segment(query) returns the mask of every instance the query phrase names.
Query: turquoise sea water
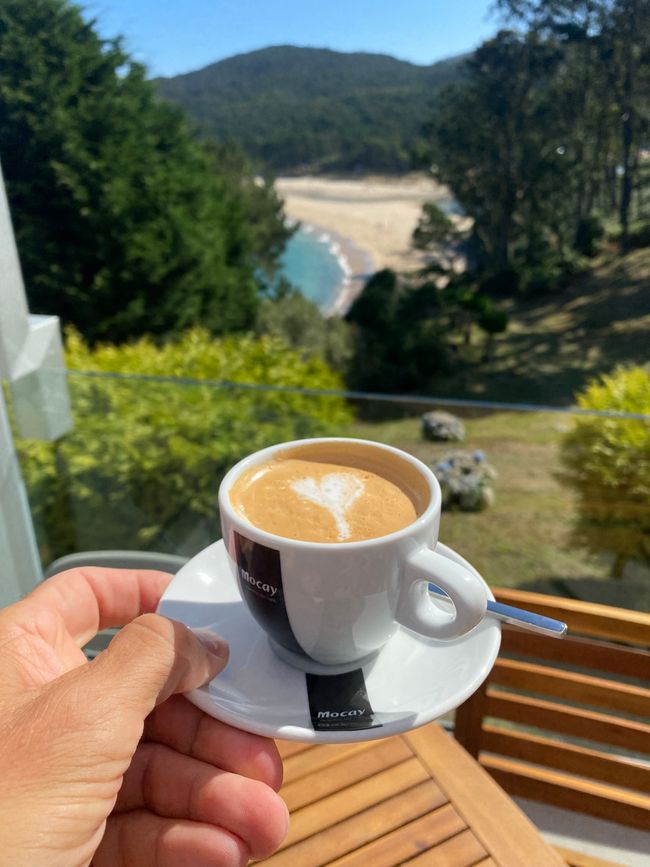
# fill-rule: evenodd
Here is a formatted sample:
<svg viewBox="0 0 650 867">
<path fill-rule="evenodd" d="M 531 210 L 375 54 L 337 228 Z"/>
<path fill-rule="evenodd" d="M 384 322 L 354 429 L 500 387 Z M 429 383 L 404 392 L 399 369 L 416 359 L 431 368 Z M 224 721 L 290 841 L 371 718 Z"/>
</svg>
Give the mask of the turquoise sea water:
<svg viewBox="0 0 650 867">
<path fill-rule="evenodd" d="M 331 306 L 336 296 L 336 291 L 346 276 L 338 257 L 336 247 L 332 248 L 332 239 L 323 231 L 301 227 L 290 239 L 281 260 L 280 274 L 312 301 L 325 311 Z"/>
<path fill-rule="evenodd" d="M 283 277 L 325 312 L 329 311 L 336 297 L 337 290 L 346 279 L 345 262 L 341 255 L 337 241 L 325 230 L 303 223 L 289 241 L 280 262 L 279 277 Z M 442 200 L 437 203 L 445 214 L 462 214 L 462 210 L 453 200 Z M 372 261 L 368 258 L 368 276 L 372 271 Z"/>
</svg>

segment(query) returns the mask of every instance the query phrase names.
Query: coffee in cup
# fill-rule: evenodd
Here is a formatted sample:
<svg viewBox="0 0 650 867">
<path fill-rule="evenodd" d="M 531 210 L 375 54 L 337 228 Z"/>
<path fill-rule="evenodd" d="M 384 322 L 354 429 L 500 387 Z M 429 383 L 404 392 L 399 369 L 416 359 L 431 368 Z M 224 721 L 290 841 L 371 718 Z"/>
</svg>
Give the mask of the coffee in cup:
<svg viewBox="0 0 650 867">
<path fill-rule="evenodd" d="M 250 468 L 235 481 L 230 492 L 230 502 L 237 513 L 256 527 L 285 538 L 324 543 L 354 542 L 384 536 L 410 525 L 418 516 L 418 498 L 397 477 L 396 468 L 386 461 L 381 473 L 368 469 L 363 460 L 363 453 L 356 457 L 332 454 L 332 448 L 305 448 L 280 453 L 270 460 Z M 370 459 L 375 470 L 380 468 Z"/>
<path fill-rule="evenodd" d="M 486 613 L 487 594 L 484 582 L 470 570 L 436 552 L 442 493 L 430 468 L 412 456 L 387 445 L 345 438 L 325 438 L 284 443 L 263 450 L 244 459 L 227 473 L 219 489 L 220 514 L 226 550 L 243 599 L 258 624 L 266 632 L 276 653 L 291 665 L 316 673 L 337 673 L 359 667 L 375 656 L 400 626 L 437 640 L 453 639 L 473 629 Z M 445 591 L 453 603 L 453 612 L 438 604 L 427 590 L 430 581 Z"/>
</svg>

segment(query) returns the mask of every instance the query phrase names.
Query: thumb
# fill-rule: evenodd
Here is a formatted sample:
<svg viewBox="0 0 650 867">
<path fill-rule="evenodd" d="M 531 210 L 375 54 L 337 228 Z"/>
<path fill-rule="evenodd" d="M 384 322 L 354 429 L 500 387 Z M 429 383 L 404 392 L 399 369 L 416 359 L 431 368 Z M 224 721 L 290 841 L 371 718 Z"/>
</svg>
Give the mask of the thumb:
<svg viewBox="0 0 650 867">
<path fill-rule="evenodd" d="M 207 682 L 221 672 L 227 663 L 229 651 L 227 642 L 215 634 L 204 630 L 194 632 L 180 623 L 155 614 L 145 614 L 128 623 L 113 639 L 106 650 L 88 666 L 88 673 L 94 683 L 112 694 L 117 703 L 132 710 L 143 720 L 154 708 L 172 694 L 186 692 Z"/>
</svg>

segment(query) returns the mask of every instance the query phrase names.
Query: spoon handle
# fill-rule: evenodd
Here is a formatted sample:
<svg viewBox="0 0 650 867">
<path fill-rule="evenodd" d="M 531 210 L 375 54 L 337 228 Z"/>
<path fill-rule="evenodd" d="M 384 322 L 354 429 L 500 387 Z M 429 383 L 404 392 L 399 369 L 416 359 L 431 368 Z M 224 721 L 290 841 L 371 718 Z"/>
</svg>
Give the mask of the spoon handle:
<svg viewBox="0 0 650 867">
<path fill-rule="evenodd" d="M 563 637 L 567 631 L 566 623 L 525 610 L 490 600 L 487 602 L 487 612 L 501 621 L 520 628 L 558 638 Z M 429 590 L 439 596 L 446 598 L 447 594 L 435 585 L 430 583 Z"/>
</svg>

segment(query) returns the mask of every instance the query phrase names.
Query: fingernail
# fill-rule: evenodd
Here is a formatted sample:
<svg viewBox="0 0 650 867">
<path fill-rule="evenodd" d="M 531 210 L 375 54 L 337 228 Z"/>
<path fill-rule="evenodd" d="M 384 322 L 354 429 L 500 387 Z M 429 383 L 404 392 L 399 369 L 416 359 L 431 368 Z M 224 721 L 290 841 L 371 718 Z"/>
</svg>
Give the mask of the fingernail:
<svg viewBox="0 0 650 867">
<path fill-rule="evenodd" d="M 192 629 L 193 633 L 198 639 L 207 649 L 211 654 L 221 659 L 227 659 L 229 654 L 229 645 L 227 641 L 216 634 L 206 629 Z"/>
</svg>

